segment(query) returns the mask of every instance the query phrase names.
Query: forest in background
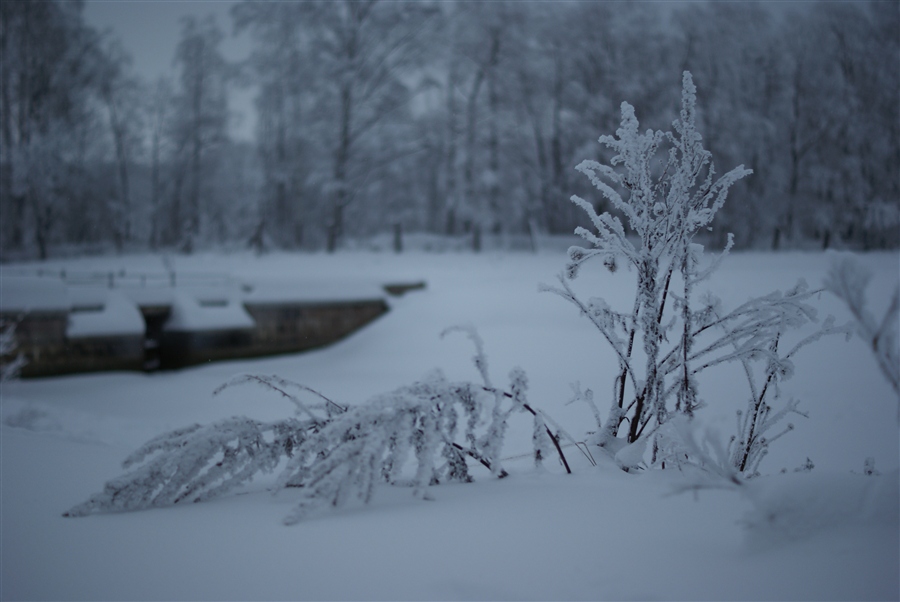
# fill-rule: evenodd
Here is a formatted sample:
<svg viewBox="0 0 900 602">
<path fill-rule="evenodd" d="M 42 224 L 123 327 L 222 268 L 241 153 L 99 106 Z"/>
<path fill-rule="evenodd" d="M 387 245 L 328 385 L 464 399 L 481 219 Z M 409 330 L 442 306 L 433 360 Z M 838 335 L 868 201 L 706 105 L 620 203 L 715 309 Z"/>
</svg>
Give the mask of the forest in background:
<svg viewBox="0 0 900 602">
<path fill-rule="evenodd" d="M 722 174 L 741 162 L 755 173 L 732 189 L 730 201 L 716 218 L 716 245 L 733 231 L 737 248 L 897 248 L 900 240 L 900 4 L 894 2 L 825 2 L 813 4 L 536 2 L 244 2 L 235 6 L 226 25 L 210 19 L 184 18 L 175 57 L 177 77 L 145 82 L 134 70 L 120 39 L 87 26 L 79 2 L 0 2 L 0 66 L 2 70 L 0 181 L 0 251 L 3 259 L 45 258 L 58 252 L 166 249 L 184 252 L 221 246 L 335 251 L 349 240 L 393 230 L 451 235 L 569 233 L 581 220 L 569 197 L 579 193 L 608 211 L 574 167 L 583 159 L 606 159 L 596 137 L 616 130 L 622 100 L 631 102 L 647 127 L 666 129 L 674 118 L 681 71 L 690 69 L 698 88 L 698 127 Z M 249 86 L 257 90 L 255 140 L 241 141 L 229 137 L 229 90 Z M 219 47 L 230 33 L 250 34 L 253 52 L 245 62 L 228 63 Z"/>
</svg>

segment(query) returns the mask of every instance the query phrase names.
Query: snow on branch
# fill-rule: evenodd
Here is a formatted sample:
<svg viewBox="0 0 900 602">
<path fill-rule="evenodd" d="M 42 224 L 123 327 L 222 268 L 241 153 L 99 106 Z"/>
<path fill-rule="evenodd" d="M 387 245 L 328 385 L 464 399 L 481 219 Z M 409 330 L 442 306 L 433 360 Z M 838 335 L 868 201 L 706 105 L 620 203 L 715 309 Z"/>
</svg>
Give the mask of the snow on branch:
<svg viewBox="0 0 900 602">
<path fill-rule="evenodd" d="M 546 423 L 555 424 L 526 401 L 527 379 L 519 368 L 511 372 L 509 391 L 492 387 L 482 342 L 474 328 L 456 328 L 468 335 L 476 345 L 475 362 L 485 381 L 483 385 L 448 381 L 438 370 L 418 382 L 375 397 L 360 405 L 345 407 L 304 386 L 276 376 L 243 375 L 229 381 L 217 389 L 252 383 L 287 398 L 296 406 L 296 417 L 267 424 L 239 416 L 207 426 L 195 425 L 166 433 L 149 441 L 127 458 L 122 466 L 131 471 L 106 483 L 104 490 L 66 512 L 65 516 L 83 516 L 94 513 L 137 510 L 207 500 L 224 494 L 262 474 L 278 472 L 273 493 L 289 487 L 302 489 L 301 498 L 284 522 L 291 525 L 322 506 L 341 507 L 353 498 L 368 504 L 379 483 L 410 486 L 417 497 L 429 498 L 428 487 L 450 481 L 471 482 L 469 460 L 481 465 L 498 478 L 509 476 L 499 462 L 509 416 L 515 413 L 531 413 L 534 419 L 533 440 L 535 460 L 539 464 L 553 445 L 568 470 L 559 442 L 559 428 L 555 434 Z M 325 403 L 308 403 L 293 392 L 315 396 Z"/>
<path fill-rule="evenodd" d="M 696 89 L 689 71 L 682 75 L 681 110 L 670 131 L 641 131 L 633 106 L 621 104 L 621 124 L 614 136 L 602 135 L 598 142 L 613 152 L 608 164 L 585 160 L 576 169 L 587 176 L 612 209 L 627 220 L 628 231 L 619 217 L 607 212 L 598 215 L 592 203 L 575 196 L 571 200 L 586 213 L 594 230 L 579 227 L 576 231 L 591 248 L 572 247 L 559 287 L 542 286 L 574 305 L 591 322 L 615 354 L 619 365 L 613 384 L 609 415 L 601 428 L 596 407 L 590 407 L 599 428 L 590 439 L 627 470 L 645 465 L 641 457 L 650 437 L 655 437 L 650 465 L 661 466 L 694 454 L 699 465 L 711 465 L 710 456 L 692 439 L 685 439 L 686 428 L 663 428 L 671 418 L 690 419 L 706 402 L 700 395 L 698 377 L 704 370 L 736 361 L 744 368 L 750 391 L 747 411 L 739 414 L 738 431 L 726 446 L 719 446 L 715 455 L 720 470 L 754 474 L 770 443 L 791 429 L 769 436 L 776 424 L 788 414 L 800 412 L 795 399 L 776 410 L 773 406 L 780 382 L 790 377 L 794 368 L 791 359 L 799 350 L 826 335 L 845 332 L 847 327 L 836 327 L 832 318 L 816 325 L 816 311 L 809 302 L 815 293 L 802 281 L 785 293 L 778 291 L 752 299 L 730 312 L 722 311 L 720 300 L 710 293 L 698 297 L 694 288 L 714 274 L 734 242 L 730 234 L 724 251 L 710 262 L 703 261 L 703 247 L 693 241 L 699 232 L 710 229 L 732 186 L 753 172 L 740 165 L 720 176 L 696 126 Z M 636 273 L 633 307 L 629 311 L 616 311 L 603 298 L 580 299 L 569 285 L 584 264 L 598 256 L 612 273 L 621 257 Z M 813 330 L 792 347 L 786 347 L 786 334 Z"/>
<path fill-rule="evenodd" d="M 313 409 L 324 409 L 329 417 L 334 413 L 342 413 L 348 409 L 338 404 L 320 393 L 304 385 L 293 382 L 274 375 L 269 376 L 263 375 L 244 374 L 235 377 L 216 388 L 212 394 L 217 395 L 227 388 L 249 383 L 255 383 L 265 388 L 278 393 L 296 406 L 298 413 L 305 414 L 315 421 L 321 422 L 322 418 L 313 412 Z M 310 393 L 325 402 L 325 406 L 312 406 L 304 402 L 297 396 L 289 392 L 290 389 L 295 389 L 301 392 Z"/>
<path fill-rule="evenodd" d="M 18 352 L 19 347 L 16 335 L 16 329 L 18 324 L 18 320 L 5 320 L 0 320 L 0 383 L 17 378 L 22 368 L 27 364 L 27 360 L 23 354 Z"/>
<path fill-rule="evenodd" d="M 464 334 L 474 344 L 476 352 L 473 358 L 474 364 L 476 368 L 481 376 L 486 387 L 492 388 L 490 377 L 488 371 L 487 359 L 485 354 L 483 341 L 474 326 L 468 324 L 464 325 L 458 325 L 445 329 L 440 335 L 442 339 L 449 334 L 456 332 Z"/>
<path fill-rule="evenodd" d="M 234 417 L 205 426 L 197 424 L 169 432 L 152 439 L 125 459 L 123 468 L 139 465 L 121 477 L 108 481 L 103 490 L 66 512 L 64 516 L 76 517 L 101 512 L 127 511 L 174 505 L 183 502 L 200 502 L 220 496 L 253 479 L 258 473 L 272 473 L 283 458 L 292 455 L 293 450 L 300 446 L 317 423 L 292 419 L 266 424 L 243 417 Z"/>
<path fill-rule="evenodd" d="M 824 282 L 825 288 L 842 300 L 850 311 L 855 321 L 857 333 L 870 348 L 883 374 L 894 390 L 898 398 L 898 420 L 900 420 L 900 346 L 898 328 L 900 317 L 900 286 L 896 287 L 882 318 L 878 319 L 867 308 L 866 289 L 872 277 L 871 273 L 851 257 L 841 257 L 834 260 Z"/>
</svg>

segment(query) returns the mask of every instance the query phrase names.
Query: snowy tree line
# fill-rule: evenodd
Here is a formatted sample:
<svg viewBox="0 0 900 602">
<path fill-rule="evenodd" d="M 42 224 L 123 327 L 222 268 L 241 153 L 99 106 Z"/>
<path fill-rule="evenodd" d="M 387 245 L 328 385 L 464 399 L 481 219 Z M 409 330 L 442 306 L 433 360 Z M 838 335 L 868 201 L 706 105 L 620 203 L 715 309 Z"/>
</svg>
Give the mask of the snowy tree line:
<svg viewBox="0 0 900 602">
<path fill-rule="evenodd" d="M 568 234 L 579 222 L 579 210 L 567 198 L 588 189 L 573 167 L 586 157 L 609 160 L 583 133 L 616 129 L 622 99 L 632 103 L 648 127 L 663 128 L 674 120 L 678 75 L 689 68 L 700 88 L 697 124 L 707 147 L 726 170 L 741 161 L 757 175 L 732 187 L 730 203 L 717 212 L 714 237 L 733 231 L 735 247 L 783 248 L 805 244 L 862 248 L 895 247 L 900 241 L 900 6 L 890 1 L 772 5 L 745 3 L 632 4 L 626 3 L 403 3 L 367 2 L 244 2 L 234 7 L 227 27 L 210 19 L 185 19 L 174 59 L 177 77 L 148 83 L 136 75 L 120 42 L 87 26 L 77 2 L 5 2 L 0 9 L 2 79 L 0 182 L 0 246 L 5 256 L 45 256 L 64 245 L 192 250 L 202 245 L 249 245 L 259 248 L 338 248 L 344 240 L 397 228 L 454 235 L 537 230 Z M 229 138 L 229 91 L 248 84 L 256 88 L 256 139 L 248 143 Z M 252 38 L 252 53 L 244 64 L 228 64 L 219 50 L 227 29 Z M 607 200 L 597 200 L 595 212 L 617 211 Z"/>
</svg>

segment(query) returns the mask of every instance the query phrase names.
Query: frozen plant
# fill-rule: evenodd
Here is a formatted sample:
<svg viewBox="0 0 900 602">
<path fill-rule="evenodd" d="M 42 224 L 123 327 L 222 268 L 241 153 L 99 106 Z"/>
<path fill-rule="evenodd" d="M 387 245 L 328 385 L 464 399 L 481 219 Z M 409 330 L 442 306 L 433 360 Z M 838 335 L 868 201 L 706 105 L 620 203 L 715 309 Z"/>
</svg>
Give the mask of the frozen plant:
<svg viewBox="0 0 900 602">
<path fill-rule="evenodd" d="M 725 315 L 719 317 L 719 301 L 708 295 L 708 306 L 702 311 L 691 336 L 698 339 L 708 329 L 716 329 L 719 335 L 699 350 L 696 357 L 711 357 L 693 369 L 699 371 L 723 363 L 736 361 L 741 364 L 749 389 L 746 409 L 737 411 L 737 427 L 727 446 L 732 466 L 741 473 L 750 476 L 758 474 L 759 465 L 768 452 L 771 443 L 794 429 L 794 424 L 788 422 L 778 433 L 770 434 L 783 419 L 792 414 L 809 417 L 798 409 L 799 400 L 792 398 L 778 408 L 773 405 L 781 396 L 780 383 L 794 374 L 793 357 L 802 349 L 826 335 L 847 333 L 848 325 L 836 326 L 831 315 L 809 335 L 790 346 L 784 345 L 791 331 L 801 330 L 816 322 L 816 310 L 808 302 L 811 297 L 821 291 L 811 291 L 802 279 L 796 286 L 784 293 L 777 291 L 765 296 L 752 299 Z M 756 367 L 762 367 L 761 374 L 757 375 Z"/>
<path fill-rule="evenodd" d="M 866 289 L 872 277 L 871 273 L 851 257 L 841 257 L 834 260 L 825 280 L 825 287 L 844 302 L 853 316 L 858 334 L 870 348 L 883 374 L 893 388 L 898 399 L 898 420 L 900 420 L 900 350 L 898 350 L 898 320 L 900 320 L 900 285 L 895 289 L 888 307 L 881 319 L 877 319 L 867 308 Z"/>
<path fill-rule="evenodd" d="M 657 438 L 666 455 L 657 461 L 667 461 L 684 472 L 691 467 L 699 469 L 696 474 L 675 488 L 675 492 L 714 488 L 731 488 L 744 484 L 730 458 L 726 446 L 722 443 L 718 432 L 708 427 L 698 439 L 696 431 L 698 427 L 686 414 L 673 417 L 660 428 Z"/>
<path fill-rule="evenodd" d="M 875 467 L 875 457 L 867 457 L 864 462 L 864 467 L 863 474 L 867 476 L 878 476 L 881 474 Z"/>
<path fill-rule="evenodd" d="M 621 107 L 622 120 L 615 136 L 601 136 L 599 142 L 614 152 L 608 165 L 589 160 L 577 165 L 621 217 L 607 212 L 598 215 L 591 203 L 575 195 L 571 199 L 589 215 L 594 230 L 578 227 L 575 232 L 591 244 L 589 248 L 570 247 L 569 262 L 558 287 L 543 287 L 574 304 L 593 324 L 615 353 L 619 363 L 609 412 L 604 425 L 599 422 L 592 442 L 614 456 L 624 470 L 639 466 L 652 435 L 674 415 L 692 416 L 704 403 L 699 394 L 697 374 L 722 363 L 741 362 L 745 370 L 751 395 L 746 413 L 740 415 L 738 429 L 729 446 L 731 467 L 743 473 L 753 473 L 772 439 L 764 434 L 787 414 L 798 410 L 794 400 L 775 411 L 771 401 L 778 396 L 778 382 L 792 375 L 791 357 L 803 346 L 836 329 L 830 320 L 810 337 L 782 352 L 784 333 L 815 321 L 815 310 L 806 302 L 818 291 L 810 291 L 802 282 L 786 293 L 777 292 L 751 300 L 730 313 L 721 311 L 721 303 L 713 294 L 697 295 L 696 286 L 711 276 L 731 247 L 731 234 L 723 254 L 711 261 L 704 261 L 702 246 L 694 241 L 699 233 L 710 228 L 732 185 L 752 172 L 741 165 L 717 178 L 710 151 L 705 150 L 695 124 L 696 90 L 689 72 L 684 71 L 680 115 L 669 132 L 648 130 L 642 134 L 633 107 L 626 102 Z M 570 285 L 584 263 L 598 257 L 611 272 L 623 262 L 637 274 L 633 305 L 630 311 L 615 311 L 603 298 L 580 299 Z M 663 467 L 675 451 L 660 449 L 661 442 L 673 440 L 665 437 L 654 440 L 652 460 Z M 762 383 L 758 383 L 752 366 L 756 363 L 764 364 Z"/>
<path fill-rule="evenodd" d="M 543 414 L 529 405 L 526 398 L 527 380 L 519 368 L 511 372 L 509 391 L 492 386 L 480 338 L 473 329 L 458 329 L 469 335 L 476 347 L 475 363 L 483 379 L 483 384 L 450 382 L 438 371 L 420 381 L 375 397 L 358 406 L 345 407 L 304 386 L 273 376 L 248 375 L 235 378 L 216 390 L 247 383 L 258 384 L 285 397 L 296 406 L 297 416 L 267 424 L 243 417 L 230 418 L 205 427 L 194 425 L 155 437 L 127 458 L 123 466 L 131 472 L 107 482 L 103 490 L 67 512 L 65 516 L 82 516 L 94 513 L 135 510 L 206 500 L 222 495 L 262 473 L 279 472 L 273 491 L 294 487 L 302 489 L 301 499 L 284 522 L 291 525 L 323 505 L 341 506 L 354 497 L 368 504 L 379 482 L 410 486 L 418 497 L 429 498 L 428 487 L 450 481 L 471 482 L 467 458 L 480 463 L 499 479 L 508 475 L 499 462 L 508 419 L 513 413 L 525 412 L 533 415 L 535 458 L 541 460 L 552 444 L 565 464 L 558 435 L 548 428 Z M 317 403 L 306 403 L 299 394 L 317 396 Z"/>
<path fill-rule="evenodd" d="M 678 410 L 691 414 L 699 402 L 690 370 L 692 310 L 692 288 L 709 274 L 698 267 L 702 247 L 692 242 L 698 232 L 708 227 L 734 182 L 752 173 L 741 165 L 716 180 L 710 153 L 704 149 L 695 126 L 696 90 L 689 72 L 683 73 L 682 107 L 679 119 L 674 122 L 675 133 L 649 130 L 642 134 L 632 106 L 624 101 L 621 106 L 622 122 L 615 136 L 601 136 L 598 142 L 615 152 L 608 166 L 588 159 L 577 166 L 617 211 L 624 215 L 636 240 L 630 239 L 620 218 L 608 212 L 598 215 L 590 203 L 575 195 L 571 198 L 591 219 L 595 232 L 579 227 L 575 232 L 591 244 L 592 248 L 571 247 L 569 251 L 570 262 L 558 288 L 550 289 L 576 305 L 594 324 L 617 354 L 619 365 L 615 396 L 601 446 L 619 435 L 620 426 L 627 421 L 626 443 L 633 443 L 666 419 L 668 395 L 674 392 Z M 614 270 L 621 259 L 627 262 L 637 271 L 637 285 L 631 313 L 615 312 L 603 299 L 593 298 L 585 302 L 575 295 L 566 279 L 574 279 L 583 263 L 599 256 L 607 267 Z M 676 324 L 664 322 L 667 303 L 681 315 L 680 353 L 672 358 L 681 379 L 673 391 L 668 389 L 663 371 L 661 343 Z M 677 300 L 672 289 L 674 273 L 680 273 L 683 287 Z M 658 156 L 664 141 L 670 147 L 660 173 Z M 635 347 L 637 342 L 645 355 L 644 367 L 638 366 Z M 626 390 L 630 387 L 633 394 L 626 400 Z"/>
<path fill-rule="evenodd" d="M 263 423 L 244 417 L 233 417 L 205 426 L 197 424 L 165 433 L 150 440 L 124 460 L 123 467 L 127 469 L 136 466 L 131 472 L 105 483 L 104 490 L 66 512 L 64 516 L 75 517 L 100 512 L 126 511 L 168 506 L 184 502 L 200 502 L 220 496 L 249 481 L 258 474 L 274 472 L 284 457 L 292 456 L 292 450 L 308 438 L 317 421 L 313 419 L 290 419 L 269 423 Z"/>
<path fill-rule="evenodd" d="M 17 378 L 21 370 L 27 363 L 25 356 L 18 352 L 18 343 L 16 335 L 17 321 L 0 321 L 0 383 Z"/>
</svg>

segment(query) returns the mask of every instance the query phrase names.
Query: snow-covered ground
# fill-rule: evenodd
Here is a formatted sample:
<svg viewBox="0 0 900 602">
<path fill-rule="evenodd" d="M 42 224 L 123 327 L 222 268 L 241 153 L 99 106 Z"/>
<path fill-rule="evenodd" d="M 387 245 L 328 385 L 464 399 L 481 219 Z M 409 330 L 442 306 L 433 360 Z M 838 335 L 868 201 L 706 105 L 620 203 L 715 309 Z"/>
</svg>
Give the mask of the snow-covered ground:
<svg viewBox="0 0 900 602">
<path fill-rule="evenodd" d="M 150 511 L 72 519 L 60 516 L 122 472 L 119 462 L 142 442 L 166 429 L 238 415 L 269 420 L 289 415 L 291 404 L 258 388 L 234 388 L 212 398 L 213 389 L 238 373 L 276 374 L 309 386 L 340 402 L 357 403 L 441 368 L 450 379 L 478 380 L 465 337 L 438 337 L 447 326 L 470 322 L 483 337 L 493 379 L 502 384 L 513 366 L 521 366 L 529 376 L 529 398 L 578 438 L 591 428 L 591 412 L 581 404 L 568 405 L 572 382 L 593 390 L 604 411 L 617 365 L 604 343 L 572 307 L 554 295 L 537 292 L 539 282 L 552 283 L 566 260 L 560 251 L 537 253 L 407 253 L 269 254 L 211 254 L 175 259 L 175 270 L 228 273 L 239 283 L 322 281 L 372 284 L 425 280 L 428 288 L 391 299 L 391 311 L 363 330 L 330 347 L 304 354 L 213 364 L 177 372 L 96 374 L 9 382 L 2 385 L 2 516 L 1 599 L 897 599 L 900 595 L 900 556 L 898 403 L 861 340 L 832 337 L 804 350 L 796 361 L 796 375 L 784 385 L 783 395 L 800 398 L 810 419 L 797 418 L 795 430 L 774 443 L 761 471 L 744 489 L 673 494 L 684 478 L 673 470 L 626 474 L 603 460 L 594 468 L 573 447 L 566 450 L 576 474 L 566 475 L 553 461 L 536 471 L 529 458 L 531 420 L 513 423 L 503 452 L 512 477 L 498 481 L 473 467 L 476 483 L 435 487 L 435 502 L 413 499 L 408 489 L 382 487 L 372 504 L 323 513 L 289 528 L 280 523 L 297 500 L 293 490 L 270 496 L 263 479 L 234 495 L 208 503 Z M 736 253 L 707 285 L 731 306 L 774 289 L 787 289 L 800 277 L 818 287 L 831 258 L 820 253 Z M 744 403 L 745 386 L 736 370 L 724 369 L 701 380 L 701 394 L 709 403 L 698 418 L 727 438 L 735 427 L 734 411 Z M 591 265 L 575 283 L 578 290 L 629 308 L 634 273 L 607 273 Z M 885 307 L 900 272 L 898 253 L 862 255 L 859 260 L 876 274 L 868 295 L 876 313 Z M 163 271 L 159 256 L 70 260 L 42 265 L 77 270 Z M 847 313 L 833 297 L 824 293 L 816 300 L 822 314 L 848 320 Z M 864 461 L 873 456 L 879 476 L 862 476 Z M 793 472 L 809 458 L 816 466 L 811 472 Z"/>
</svg>

